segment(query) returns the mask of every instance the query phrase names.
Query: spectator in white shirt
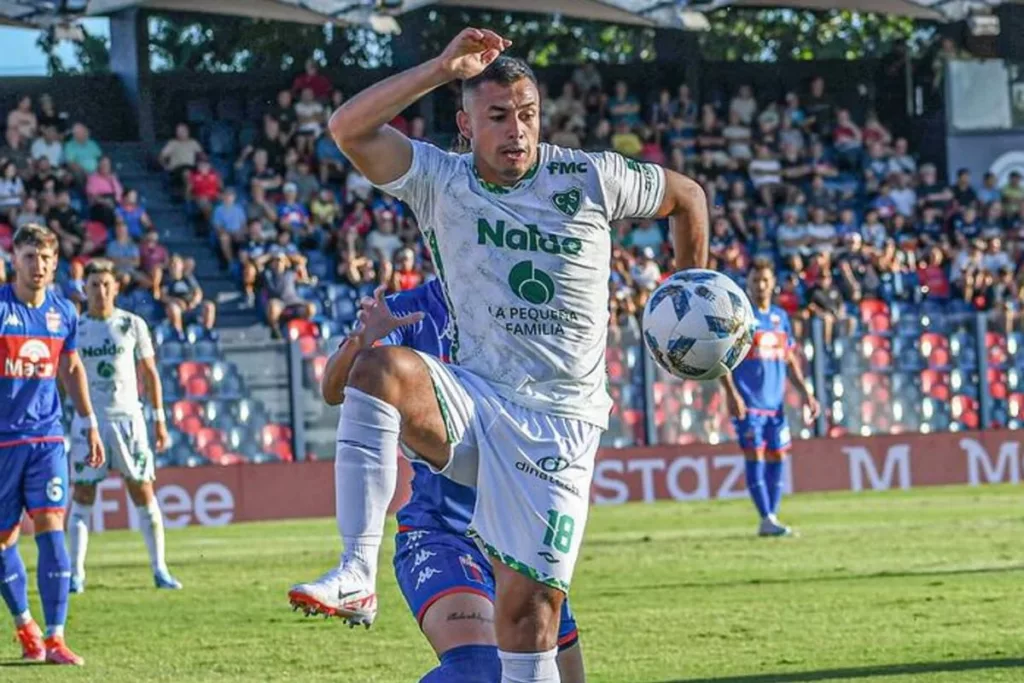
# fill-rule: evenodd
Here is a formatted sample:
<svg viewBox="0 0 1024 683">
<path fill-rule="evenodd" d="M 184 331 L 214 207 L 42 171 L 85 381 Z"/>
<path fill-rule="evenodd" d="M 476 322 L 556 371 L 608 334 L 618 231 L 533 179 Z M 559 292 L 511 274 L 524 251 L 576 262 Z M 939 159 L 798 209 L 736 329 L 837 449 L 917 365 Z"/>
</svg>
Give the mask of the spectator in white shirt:
<svg viewBox="0 0 1024 683">
<path fill-rule="evenodd" d="M 784 221 L 776 228 L 776 235 L 777 249 L 780 256 L 785 258 L 806 253 L 809 242 L 807 227 L 799 223 L 797 211 L 787 210 L 784 214 Z"/>
<path fill-rule="evenodd" d="M 752 87 L 748 85 L 743 85 L 739 87 L 737 95 L 730 101 L 729 112 L 730 118 L 734 112 L 738 115 L 740 120 L 743 124 L 750 125 L 753 120 L 758 108 L 757 102 L 753 95 Z"/>
<path fill-rule="evenodd" d="M 837 233 L 835 225 L 828 221 L 824 208 L 816 207 L 811 212 L 811 221 L 806 228 L 810 251 L 815 254 L 832 254 L 837 247 Z"/>
<path fill-rule="evenodd" d="M 33 160 L 46 157 L 54 168 L 59 167 L 63 162 L 63 142 L 59 132 L 55 126 L 44 126 L 41 130 L 42 135 L 33 142 L 30 149 L 30 155 Z"/>
<path fill-rule="evenodd" d="M 897 172 L 912 175 L 916 175 L 918 169 L 917 162 L 908 152 L 908 143 L 907 139 L 901 137 L 896 140 L 894 147 L 893 153 L 889 160 L 891 172 Z"/>
<path fill-rule="evenodd" d="M 381 264 L 391 262 L 395 252 L 403 246 L 401 238 L 396 234 L 395 217 L 394 213 L 387 209 L 379 214 L 380 219 L 378 227 L 370 232 L 365 240 L 368 254 Z"/>
<path fill-rule="evenodd" d="M 749 163 L 748 174 L 755 188 L 760 194 L 766 206 L 771 207 L 775 205 L 775 195 L 785 191 L 782 181 L 780 161 L 772 155 L 768 146 L 760 143 L 756 148 L 756 158 Z"/>
<path fill-rule="evenodd" d="M 1003 250 L 1000 238 L 996 237 L 989 240 L 987 249 L 982 258 L 982 268 L 989 273 L 996 274 L 1005 269 L 1010 270 L 1014 270 L 1014 265 L 1008 253 Z"/>
<path fill-rule="evenodd" d="M 865 218 L 861 228 L 861 235 L 867 245 L 878 249 L 882 249 L 888 237 L 886 226 L 879 221 L 878 212 L 874 210 L 870 210 L 865 214 Z"/>
<path fill-rule="evenodd" d="M 642 289 L 652 290 L 656 288 L 661 278 L 661 272 L 659 267 L 655 260 L 655 251 L 650 247 L 646 247 L 641 250 L 638 258 L 631 268 L 631 274 L 636 286 Z"/>
<path fill-rule="evenodd" d="M 892 188 L 888 195 L 894 204 L 898 213 L 909 218 L 914 217 L 917 201 L 917 195 L 915 191 L 911 186 L 907 175 L 903 173 L 895 173 L 891 175 Z"/>
</svg>

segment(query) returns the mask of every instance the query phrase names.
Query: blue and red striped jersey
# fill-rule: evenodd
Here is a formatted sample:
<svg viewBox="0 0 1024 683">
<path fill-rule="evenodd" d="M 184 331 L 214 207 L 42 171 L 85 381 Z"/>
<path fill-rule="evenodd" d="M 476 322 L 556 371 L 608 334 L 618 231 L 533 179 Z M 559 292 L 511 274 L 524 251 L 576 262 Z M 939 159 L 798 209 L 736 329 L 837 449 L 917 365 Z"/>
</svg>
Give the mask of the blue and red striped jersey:
<svg viewBox="0 0 1024 683">
<path fill-rule="evenodd" d="M 751 348 L 746 357 L 733 371 L 733 382 L 749 409 L 775 412 L 783 408 L 785 390 L 787 358 L 795 343 L 789 317 L 779 306 L 771 305 L 767 311 L 755 310 L 757 325 Z"/>
<path fill-rule="evenodd" d="M 12 285 L 5 285 L 0 288 L 0 445 L 40 440 L 63 436 L 61 403 L 57 383 L 57 369 L 61 354 L 76 351 L 78 315 L 71 303 L 52 291 L 48 291 L 41 307 L 30 307 L 17 298 Z"/>
</svg>

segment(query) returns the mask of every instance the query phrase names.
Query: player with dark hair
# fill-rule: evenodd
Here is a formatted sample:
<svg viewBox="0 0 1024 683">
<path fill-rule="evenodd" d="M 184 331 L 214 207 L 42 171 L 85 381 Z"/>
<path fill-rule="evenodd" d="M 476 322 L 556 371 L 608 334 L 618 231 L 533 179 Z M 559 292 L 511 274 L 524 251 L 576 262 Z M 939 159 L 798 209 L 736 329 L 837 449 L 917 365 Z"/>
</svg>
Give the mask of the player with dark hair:
<svg viewBox="0 0 1024 683">
<path fill-rule="evenodd" d="M 606 390 L 605 362 L 612 221 L 628 218 L 669 217 L 678 269 L 706 266 L 708 203 L 701 186 L 684 176 L 610 152 L 592 153 L 540 143 L 540 94 L 531 70 L 523 61 L 501 55 L 512 43 L 491 31 L 468 28 L 455 37 L 440 56 L 383 81 L 349 99 L 332 116 L 329 130 L 341 150 L 373 185 L 411 206 L 433 258 L 449 314 L 450 362 L 395 345 L 362 350 L 356 355 L 345 391 L 336 464 L 344 472 L 337 495 L 345 552 L 341 570 L 318 579 L 319 589 L 364 606 L 375 600 L 377 565 L 388 504 L 396 488 L 398 436 L 418 458 L 456 482 L 476 487 L 477 498 L 469 527 L 491 559 L 495 578 L 495 631 L 504 682 L 556 683 L 559 614 L 578 558 L 587 516 L 595 456 L 613 404 Z M 454 80 L 463 80 L 462 107 L 456 118 L 459 132 L 471 143 L 471 153 L 457 155 L 403 135 L 387 123 L 427 93 Z M 365 621 L 369 614 L 343 611 L 343 615 Z"/>
<path fill-rule="evenodd" d="M 466 533 L 476 500 L 476 491 L 432 471 L 425 463 L 413 461 L 414 475 L 410 500 L 399 510 L 394 569 L 401 590 L 422 631 L 439 657 L 440 665 L 421 680 L 428 682 L 498 680 L 500 669 L 494 630 L 495 580 L 489 561 Z M 323 400 L 332 405 L 343 404 L 345 382 L 358 351 L 376 344 L 406 346 L 446 361 L 450 356 L 451 338 L 444 333 L 450 322 L 440 282 L 436 279 L 413 289 L 383 298 L 383 287 L 361 303 L 360 326 L 330 358 L 322 383 Z M 576 623 L 566 599 L 560 616 L 557 663 L 563 683 L 584 683 L 585 676 Z M 336 614 L 330 595 L 318 595 L 317 584 L 295 587 L 290 595 L 292 603 L 310 613 Z M 337 468 L 335 477 L 344 477 L 344 469 Z"/>
<path fill-rule="evenodd" d="M 85 662 L 64 643 L 64 628 L 68 607 L 70 563 L 65 545 L 64 512 L 67 501 L 68 464 L 61 421 L 62 411 L 57 383 L 59 379 L 76 410 L 88 451 L 85 461 L 95 468 L 104 464 L 104 452 L 89 395 L 86 372 L 77 352 L 78 315 L 70 302 L 49 290 L 58 260 L 58 239 L 49 229 L 31 223 L 19 229 L 13 240 L 15 284 L 0 287 L 0 395 L 5 397 L 0 403 L 0 594 L 13 616 L 25 659 L 60 664 L 80 665 Z M 33 518 L 38 556 L 37 580 L 47 628 L 45 638 L 29 612 L 26 571 L 17 546 L 23 510 Z"/>
<path fill-rule="evenodd" d="M 783 536 L 791 534 L 791 530 L 778 521 L 777 515 L 784 488 L 784 459 L 791 445 L 790 429 L 784 410 L 785 387 L 787 374 L 814 419 L 820 411 L 818 403 L 805 381 L 790 321 L 785 311 L 772 303 L 776 283 L 773 265 L 768 260 L 758 259 L 753 265 L 747 280 L 748 290 L 753 305 L 757 326 L 750 351 L 732 373 L 720 378 L 739 443 L 745 455 L 747 488 L 760 517 L 759 536 Z"/>
</svg>

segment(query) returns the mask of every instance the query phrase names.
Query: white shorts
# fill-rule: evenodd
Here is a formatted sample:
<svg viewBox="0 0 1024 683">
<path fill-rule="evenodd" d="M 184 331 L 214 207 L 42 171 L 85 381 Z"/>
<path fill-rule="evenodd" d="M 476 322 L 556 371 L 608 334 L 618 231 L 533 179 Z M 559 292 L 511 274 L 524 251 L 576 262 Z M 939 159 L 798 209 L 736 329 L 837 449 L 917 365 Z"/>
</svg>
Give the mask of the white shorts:
<svg viewBox="0 0 1024 683">
<path fill-rule="evenodd" d="M 476 488 L 478 495 L 469 530 L 480 539 L 486 552 L 495 559 L 534 580 L 567 593 L 581 544 L 589 507 L 589 492 L 602 428 L 583 421 L 546 414 L 514 404 L 499 396 L 485 380 L 459 366 L 450 366 L 429 355 L 419 353 L 427 364 L 452 448 L 449 463 L 441 473 L 458 483 Z M 403 449 L 408 457 L 416 457 L 407 449 Z"/>
<path fill-rule="evenodd" d="M 97 469 L 85 464 L 89 451 L 86 422 L 77 417 L 73 423 L 70 454 L 72 483 L 95 484 L 104 480 L 112 467 L 117 469 L 126 480 L 136 482 L 149 482 L 155 480 L 155 465 L 144 416 L 140 413 L 131 416 L 104 418 L 99 420 L 99 429 L 106 456 L 104 464 Z"/>
</svg>

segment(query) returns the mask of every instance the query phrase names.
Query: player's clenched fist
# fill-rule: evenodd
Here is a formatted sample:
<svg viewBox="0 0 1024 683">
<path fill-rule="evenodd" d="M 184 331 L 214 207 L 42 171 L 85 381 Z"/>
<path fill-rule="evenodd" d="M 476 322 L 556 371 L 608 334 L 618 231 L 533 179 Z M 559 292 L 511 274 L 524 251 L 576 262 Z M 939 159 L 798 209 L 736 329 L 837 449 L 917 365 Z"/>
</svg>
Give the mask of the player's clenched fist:
<svg viewBox="0 0 1024 683">
<path fill-rule="evenodd" d="M 492 31 L 484 29 L 467 28 L 460 32 L 447 46 L 439 58 L 442 69 L 452 79 L 466 80 L 478 75 L 506 49 L 511 46 L 511 42 Z"/>
<path fill-rule="evenodd" d="M 105 463 L 105 453 L 98 429 L 94 427 L 88 429 L 87 434 L 89 449 L 89 454 L 86 461 L 87 465 L 92 468 L 99 468 Z"/>
</svg>

